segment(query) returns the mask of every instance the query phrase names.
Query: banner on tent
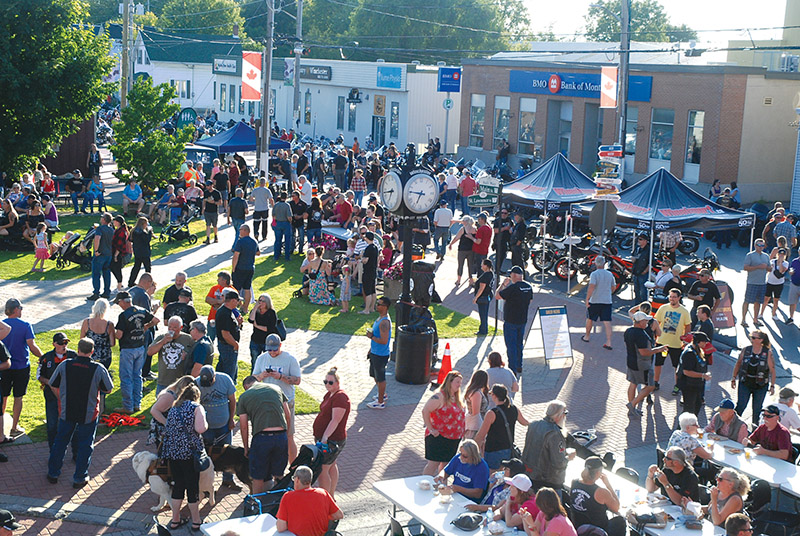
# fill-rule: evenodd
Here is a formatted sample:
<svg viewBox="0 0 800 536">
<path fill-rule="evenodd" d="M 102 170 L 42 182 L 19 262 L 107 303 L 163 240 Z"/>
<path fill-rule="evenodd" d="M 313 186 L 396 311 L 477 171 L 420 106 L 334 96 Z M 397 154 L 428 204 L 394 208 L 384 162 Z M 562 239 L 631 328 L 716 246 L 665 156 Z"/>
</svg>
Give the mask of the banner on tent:
<svg viewBox="0 0 800 536">
<path fill-rule="evenodd" d="M 715 328 L 730 328 L 735 326 L 735 318 L 732 309 L 732 305 L 730 295 L 730 290 L 727 284 L 723 282 L 716 282 L 721 297 L 720 302 L 717 308 L 713 313 L 712 318 Z"/>
<path fill-rule="evenodd" d="M 537 308 L 537 314 L 539 318 L 542 336 L 544 351 L 546 360 L 572 358 L 573 356 L 571 344 L 566 306 L 556 306 L 552 307 L 541 307 Z"/>
</svg>

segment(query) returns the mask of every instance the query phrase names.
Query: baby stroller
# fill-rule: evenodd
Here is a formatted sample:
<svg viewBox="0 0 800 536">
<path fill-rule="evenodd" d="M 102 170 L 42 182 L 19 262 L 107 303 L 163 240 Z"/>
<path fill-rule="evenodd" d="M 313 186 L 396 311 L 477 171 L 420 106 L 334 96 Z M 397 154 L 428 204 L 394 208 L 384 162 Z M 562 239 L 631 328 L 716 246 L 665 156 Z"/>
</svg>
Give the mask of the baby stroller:
<svg viewBox="0 0 800 536">
<path fill-rule="evenodd" d="M 198 217 L 199 213 L 199 209 L 193 205 L 185 205 L 180 216 L 177 221 L 171 221 L 163 226 L 159 238 L 160 242 L 168 242 L 185 240 L 191 245 L 196 244 L 198 240 L 197 236 L 189 231 L 189 223 Z"/>
<path fill-rule="evenodd" d="M 93 241 L 96 229 L 92 228 L 83 236 L 76 232 L 66 239 L 50 258 L 50 260 L 56 262 L 56 267 L 60 269 L 67 268 L 72 264 L 77 264 L 85 272 L 91 271 L 92 252 Z"/>
<path fill-rule="evenodd" d="M 313 472 L 312 486 L 317 479 L 321 471 L 324 454 L 320 446 L 307 444 L 301 446 L 297 456 L 290 466 L 287 474 L 277 481 L 271 491 L 255 495 L 249 495 L 244 499 L 243 516 L 259 515 L 264 513 L 268 513 L 274 516 L 277 514 L 281 499 L 286 492 L 293 489 L 293 478 L 295 470 L 302 465 L 308 466 Z"/>
</svg>

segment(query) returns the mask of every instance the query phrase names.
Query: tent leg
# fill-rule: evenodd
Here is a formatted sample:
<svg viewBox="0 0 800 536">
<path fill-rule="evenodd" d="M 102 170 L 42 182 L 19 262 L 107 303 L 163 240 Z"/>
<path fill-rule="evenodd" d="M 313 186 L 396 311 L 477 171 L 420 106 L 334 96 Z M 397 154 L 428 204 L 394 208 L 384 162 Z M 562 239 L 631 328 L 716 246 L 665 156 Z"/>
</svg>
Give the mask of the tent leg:
<svg viewBox="0 0 800 536">
<path fill-rule="evenodd" d="M 650 246 L 649 260 L 647 276 L 647 280 L 649 281 L 652 273 L 652 266 L 653 250 L 654 234 L 654 230 L 652 226 L 651 227 L 650 238 L 650 242 L 649 246 Z"/>
<path fill-rule="evenodd" d="M 635 279 L 635 275 L 632 274 L 632 279 L 633 279 L 631 287 L 632 295 L 632 300 L 635 300 L 635 294 L 636 288 Z M 633 234 L 632 238 L 631 257 L 633 257 L 633 252 L 634 246 L 636 243 L 636 232 L 635 228 L 632 232 Z"/>
<path fill-rule="evenodd" d="M 546 257 L 546 239 L 547 217 L 547 211 L 545 210 L 543 215 L 542 234 L 542 247 L 543 257 Z M 540 279 L 539 283 L 540 289 L 544 282 L 544 263 L 542 263 L 540 274 Z"/>
<path fill-rule="evenodd" d="M 752 228 L 751 226 L 751 234 L 749 247 L 749 251 L 753 251 L 754 249 L 754 241 L 755 223 Z"/>
<path fill-rule="evenodd" d="M 572 218 L 573 217 L 569 216 L 569 232 L 567 237 L 568 243 L 568 252 L 567 275 L 567 287 L 566 291 L 567 295 L 569 295 L 571 279 L 571 259 L 572 243 L 573 223 Z"/>
</svg>

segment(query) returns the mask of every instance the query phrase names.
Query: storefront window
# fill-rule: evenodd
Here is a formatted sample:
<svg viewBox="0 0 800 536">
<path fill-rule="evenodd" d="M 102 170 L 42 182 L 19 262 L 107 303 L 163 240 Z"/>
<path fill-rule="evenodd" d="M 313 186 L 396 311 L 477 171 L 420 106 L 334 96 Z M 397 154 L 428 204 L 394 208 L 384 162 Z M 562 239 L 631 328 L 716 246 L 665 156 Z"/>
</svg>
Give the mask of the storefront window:
<svg viewBox="0 0 800 536">
<path fill-rule="evenodd" d="M 519 154 L 534 155 L 538 152 L 535 144 L 535 117 L 537 102 L 536 98 L 520 98 L 520 104 L 518 150 Z"/>
<path fill-rule="evenodd" d="M 308 89 L 305 94 L 304 111 L 304 124 L 311 124 L 311 93 Z"/>
<path fill-rule="evenodd" d="M 249 101 L 248 104 L 248 115 L 253 116 L 255 115 L 255 101 Z"/>
<path fill-rule="evenodd" d="M 472 94 L 471 97 L 469 146 L 476 147 L 483 147 L 486 96 L 479 94 Z"/>
<path fill-rule="evenodd" d="M 674 120 L 674 110 L 654 108 L 652 114 L 652 122 L 650 148 L 649 154 L 651 159 L 667 160 L 671 160 Z"/>
<path fill-rule="evenodd" d="M 686 163 L 700 164 L 701 158 L 701 153 L 703 141 L 704 111 L 689 111 L 689 115 L 687 137 L 687 146 Z"/>
<path fill-rule="evenodd" d="M 390 138 L 395 138 L 395 139 L 399 137 L 399 102 L 391 102 L 390 115 Z"/>
<path fill-rule="evenodd" d="M 242 87 L 240 84 L 239 89 L 239 113 L 240 115 L 244 115 L 245 111 L 245 104 L 243 100 L 242 99 Z"/>
<path fill-rule="evenodd" d="M 507 142 L 508 137 L 510 118 L 510 97 L 506 96 L 495 96 L 494 122 L 493 141 L 493 149 L 497 151 L 505 139 Z"/>
<path fill-rule="evenodd" d="M 229 87 L 230 92 L 229 101 L 229 105 L 230 103 L 229 109 L 231 113 L 232 114 L 236 112 L 236 86 L 232 84 Z"/>
<path fill-rule="evenodd" d="M 625 141 L 625 155 L 634 155 L 636 150 L 636 140 L 638 124 L 638 108 L 629 106 L 627 110 L 626 130 Z"/>
<path fill-rule="evenodd" d="M 225 113 L 226 109 L 227 99 L 226 84 L 220 84 L 220 111 Z"/>
<path fill-rule="evenodd" d="M 356 103 L 349 103 L 348 120 L 348 131 L 354 132 L 356 129 Z"/>
<path fill-rule="evenodd" d="M 345 96 L 339 96 L 337 106 L 337 130 L 342 131 L 344 128 L 345 103 Z"/>
<path fill-rule="evenodd" d="M 559 127 L 559 152 L 564 156 L 568 158 L 570 149 L 573 109 L 573 105 L 572 101 L 562 101 L 560 104 Z"/>
</svg>

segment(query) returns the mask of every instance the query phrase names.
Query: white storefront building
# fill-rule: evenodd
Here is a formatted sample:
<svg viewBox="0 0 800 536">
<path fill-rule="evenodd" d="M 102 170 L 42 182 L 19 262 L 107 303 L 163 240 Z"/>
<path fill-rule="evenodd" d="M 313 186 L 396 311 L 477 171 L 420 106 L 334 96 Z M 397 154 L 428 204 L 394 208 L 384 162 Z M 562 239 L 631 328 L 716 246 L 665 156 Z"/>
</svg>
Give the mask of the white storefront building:
<svg viewBox="0 0 800 536">
<path fill-rule="evenodd" d="M 455 153 L 459 129 L 460 93 L 449 93 L 449 122 L 445 108 L 446 93 L 437 92 L 437 68 L 412 64 L 304 59 L 300 61 L 300 94 L 301 112 L 298 125 L 293 119 L 294 90 L 292 77 L 293 59 L 274 58 L 270 88 L 275 111 L 272 119 L 282 127 L 315 137 L 324 136 L 332 139 L 341 133 L 349 146 L 356 136 L 362 146 L 369 135 L 377 146 L 393 142 L 402 149 L 409 142 L 424 146 L 430 138 L 439 137 L 444 151 Z M 220 120 L 260 118 L 260 103 L 241 101 L 242 48 L 238 39 L 222 36 L 198 36 L 176 35 L 145 29 L 138 34 L 132 53 L 133 76 L 149 76 L 155 84 L 166 83 L 173 85 L 178 95 L 176 101 L 183 108 L 193 108 L 199 115 L 214 110 Z M 449 131 L 445 137 L 445 123 Z"/>
</svg>

